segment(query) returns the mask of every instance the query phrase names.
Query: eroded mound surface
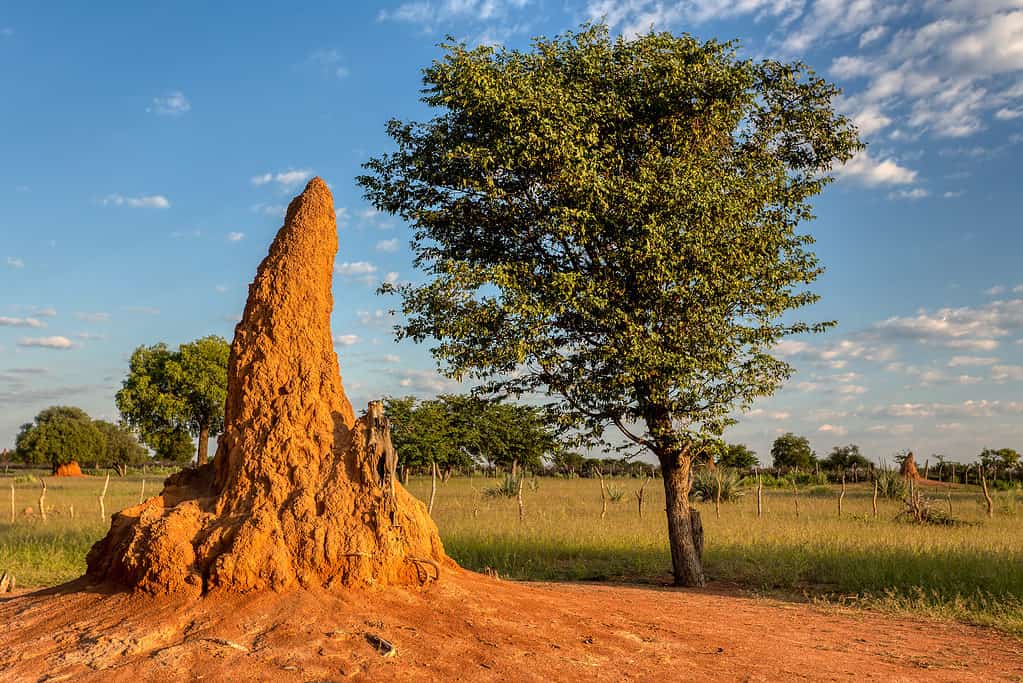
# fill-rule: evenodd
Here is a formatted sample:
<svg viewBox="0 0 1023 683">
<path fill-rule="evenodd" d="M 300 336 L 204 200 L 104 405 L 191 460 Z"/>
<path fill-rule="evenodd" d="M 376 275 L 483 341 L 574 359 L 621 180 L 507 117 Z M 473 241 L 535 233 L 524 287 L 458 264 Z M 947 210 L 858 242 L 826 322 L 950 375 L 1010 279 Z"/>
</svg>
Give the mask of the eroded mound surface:
<svg viewBox="0 0 1023 683">
<path fill-rule="evenodd" d="M 85 476 L 80 468 L 79 464 L 75 461 L 70 463 L 58 465 L 53 471 L 52 476 L 59 477 L 81 477 Z"/>
<path fill-rule="evenodd" d="M 112 580 L 150 593 L 179 592 L 282 590 L 297 584 L 304 587 L 379 584 L 415 585 L 434 579 L 447 561 L 435 526 L 422 505 L 395 482 L 388 427 L 378 404 L 371 405 L 366 417 L 356 420 L 342 386 L 330 328 L 332 272 L 338 244 L 332 196 L 324 181 L 316 177 L 290 205 L 284 223 L 252 282 L 243 318 L 237 325 L 229 359 L 225 428 L 213 463 L 169 477 L 160 495 L 115 514 L 109 534 L 92 548 L 87 559 L 89 577 Z"/>
</svg>

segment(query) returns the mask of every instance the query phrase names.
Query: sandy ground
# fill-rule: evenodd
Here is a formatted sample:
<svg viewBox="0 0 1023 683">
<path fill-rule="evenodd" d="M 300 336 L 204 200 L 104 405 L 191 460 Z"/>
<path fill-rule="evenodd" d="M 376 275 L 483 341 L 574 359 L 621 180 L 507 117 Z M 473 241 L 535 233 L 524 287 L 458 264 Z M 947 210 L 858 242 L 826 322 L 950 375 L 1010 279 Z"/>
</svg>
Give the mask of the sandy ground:
<svg viewBox="0 0 1023 683">
<path fill-rule="evenodd" d="M 530 584 L 502 581 L 458 570 L 445 572 L 440 582 L 420 591 L 389 590 L 349 592 L 299 591 L 284 594 L 216 595 L 183 603 L 180 598 L 155 598 L 77 583 L 0 599 L 0 681 L 382 681 L 788 681 L 792 680 L 967 681 L 1023 680 L 1023 642 L 979 628 L 891 618 L 862 611 L 829 609 L 748 597 L 722 586 L 699 590 L 583 584 Z M 394 655 L 382 656 L 378 637 L 392 643 Z"/>
</svg>

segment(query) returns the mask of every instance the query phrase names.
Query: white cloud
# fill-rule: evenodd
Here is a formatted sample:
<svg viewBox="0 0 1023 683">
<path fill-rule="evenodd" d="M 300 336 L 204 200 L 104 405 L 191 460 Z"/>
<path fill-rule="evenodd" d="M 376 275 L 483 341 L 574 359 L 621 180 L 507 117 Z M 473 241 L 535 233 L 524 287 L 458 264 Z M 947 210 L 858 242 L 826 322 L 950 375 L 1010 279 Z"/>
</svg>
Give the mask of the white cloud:
<svg viewBox="0 0 1023 683">
<path fill-rule="evenodd" d="M 1023 116 L 1023 109 L 1018 108 L 1012 109 L 1004 107 L 995 112 L 995 118 L 999 120 L 1013 120 Z"/>
<path fill-rule="evenodd" d="M 1010 381 L 1015 382 L 1023 382 L 1023 366 L 1019 365 L 994 365 L 991 369 L 991 380 L 997 383 L 1002 383 Z"/>
<path fill-rule="evenodd" d="M 932 312 L 925 309 L 919 310 L 916 316 L 889 318 L 876 324 L 875 328 L 882 334 L 892 337 L 916 340 L 920 342 L 955 348 L 990 351 L 998 346 L 997 338 L 1008 335 L 1010 331 L 1023 328 L 1023 298 L 1004 301 L 993 301 L 979 307 L 944 308 Z"/>
<path fill-rule="evenodd" d="M 942 194 L 943 198 L 947 199 L 960 198 L 965 192 L 959 189 L 958 191 L 947 191 Z"/>
<path fill-rule="evenodd" d="M 45 323 L 35 318 L 31 317 L 22 318 L 12 317 L 0 316 L 0 326 L 14 327 L 45 328 Z"/>
<path fill-rule="evenodd" d="M 1006 286 L 996 285 L 984 291 L 985 294 L 989 296 L 997 296 L 1006 293 Z"/>
<path fill-rule="evenodd" d="M 381 10 L 378 14 L 377 21 L 394 21 L 415 24 L 430 32 L 437 23 L 455 21 L 492 22 L 505 19 L 512 10 L 520 10 L 530 4 L 530 0 L 441 0 L 436 2 L 428 0 L 416 0 L 403 3 L 393 10 Z"/>
<path fill-rule="evenodd" d="M 342 334 L 334 336 L 334 344 L 341 346 L 351 346 L 358 343 L 360 341 L 360 337 L 354 334 Z"/>
<path fill-rule="evenodd" d="M 844 426 L 825 423 L 819 426 L 817 430 L 818 432 L 832 434 L 838 436 L 844 436 L 848 434 L 848 429 Z"/>
<path fill-rule="evenodd" d="M 377 272 L 377 267 L 369 262 L 363 261 L 357 261 L 353 262 L 345 262 L 335 265 L 335 272 L 341 275 L 349 276 L 356 275 L 369 275 Z"/>
<path fill-rule="evenodd" d="M 960 403 L 913 403 L 893 404 L 874 409 L 872 413 L 879 416 L 894 417 L 900 417 L 927 418 L 939 416 L 968 417 L 979 417 L 1012 416 L 1023 415 L 1023 402 L 991 400 L 967 400 Z"/>
<path fill-rule="evenodd" d="M 88 322 L 105 322 L 109 320 L 111 316 L 106 312 L 76 312 L 75 317 L 80 320 Z"/>
<path fill-rule="evenodd" d="M 259 186 L 264 185 L 274 182 L 278 183 L 283 189 L 288 189 L 304 182 L 313 176 L 313 171 L 306 169 L 291 169 L 275 173 L 269 172 L 251 177 L 251 184 Z"/>
<path fill-rule="evenodd" d="M 180 115 L 188 112 L 191 108 L 191 104 L 183 93 L 179 91 L 174 91 L 165 96 L 153 98 L 152 107 L 146 111 L 152 111 L 158 114 L 167 115 Z"/>
<path fill-rule="evenodd" d="M 75 346 L 68 338 L 61 336 L 51 336 L 49 337 L 28 338 L 30 337 L 23 338 L 18 341 L 18 346 L 25 347 L 37 347 L 55 349 L 69 349 Z"/>
<path fill-rule="evenodd" d="M 134 197 L 127 197 L 116 193 L 109 195 L 102 200 L 103 206 L 126 206 L 130 208 L 145 208 L 166 209 L 172 206 L 170 202 L 164 195 L 154 195 Z"/>
<path fill-rule="evenodd" d="M 350 73 L 350 69 L 342 62 L 344 61 L 339 53 L 336 49 L 323 49 L 315 51 L 310 55 L 309 60 L 318 65 L 324 74 L 339 79 L 346 78 Z"/>
<path fill-rule="evenodd" d="M 892 119 L 881 112 L 880 108 L 877 105 L 871 104 L 865 107 L 857 114 L 853 116 L 853 122 L 858 129 L 862 137 L 868 137 L 881 130 L 887 127 L 892 123 Z"/>
<path fill-rule="evenodd" d="M 914 183 L 918 175 L 916 171 L 900 165 L 891 158 L 880 160 L 874 159 L 867 150 L 862 150 L 843 166 L 839 167 L 835 172 L 836 176 L 855 180 L 868 187 L 874 187 L 882 185 L 904 185 Z"/>
<path fill-rule="evenodd" d="M 227 240 L 233 242 L 238 242 L 244 239 L 246 233 L 240 232 L 229 232 L 226 237 Z"/>
<path fill-rule="evenodd" d="M 870 75 L 876 72 L 877 66 L 875 62 L 864 57 L 856 56 L 841 56 L 833 60 L 828 72 L 837 78 L 846 79 L 850 79 Z"/>
<path fill-rule="evenodd" d="M 348 208 L 344 207 L 339 207 L 335 209 L 335 214 L 337 225 L 342 227 L 348 224 L 350 216 Z"/>
<path fill-rule="evenodd" d="M 391 363 L 399 363 L 401 360 L 400 356 L 393 354 L 385 354 L 383 357 L 384 362 Z"/>
<path fill-rule="evenodd" d="M 953 357 L 948 363 L 948 367 L 970 367 L 991 365 L 997 363 L 999 359 L 994 357 L 984 357 L 972 356 L 958 355 Z"/>
<path fill-rule="evenodd" d="M 881 39 L 887 32 L 887 27 L 883 25 L 879 25 L 867 30 L 861 34 L 859 41 L 859 47 L 862 48 Z"/>
<path fill-rule="evenodd" d="M 6 259 L 6 263 L 8 267 L 19 269 L 24 267 L 24 261 L 19 258 L 9 256 Z"/>
<path fill-rule="evenodd" d="M 216 285 L 214 288 L 217 293 L 225 293 L 228 291 L 228 287 L 225 285 Z"/>
<path fill-rule="evenodd" d="M 384 282 L 390 284 L 394 284 L 398 281 L 399 273 L 395 271 L 390 271 L 386 273 L 384 278 Z"/>
<path fill-rule="evenodd" d="M 396 252 L 399 248 L 399 238 L 393 238 L 391 239 L 378 241 L 375 246 L 375 250 L 382 252 Z"/>
<path fill-rule="evenodd" d="M 889 193 L 888 198 L 895 200 L 917 200 L 925 198 L 929 196 L 929 192 L 925 189 L 921 188 L 914 188 L 910 190 L 900 190 Z"/>
<path fill-rule="evenodd" d="M 459 383 L 428 370 L 400 369 L 390 369 L 384 371 L 388 374 L 398 378 L 398 384 L 404 389 L 408 389 L 418 393 L 432 395 L 457 391 L 460 387 Z"/>
<path fill-rule="evenodd" d="M 914 425 L 910 424 L 896 424 L 894 425 L 875 425 L 867 428 L 867 431 L 873 433 L 881 433 L 896 436 L 909 434 L 914 431 Z"/>
<path fill-rule="evenodd" d="M 77 339 L 86 340 L 102 340 L 107 339 L 105 335 L 99 333 L 89 332 L 79 332 L 74 335 Z"/>
<path fill-rule="evenodd" d="M 39 317 L 56 317 L 57 313 L 56 309 L 52 307 L 41 307 L 39 308 L 33 308 L 31 311 L 32 315 Z"/>
</svg>

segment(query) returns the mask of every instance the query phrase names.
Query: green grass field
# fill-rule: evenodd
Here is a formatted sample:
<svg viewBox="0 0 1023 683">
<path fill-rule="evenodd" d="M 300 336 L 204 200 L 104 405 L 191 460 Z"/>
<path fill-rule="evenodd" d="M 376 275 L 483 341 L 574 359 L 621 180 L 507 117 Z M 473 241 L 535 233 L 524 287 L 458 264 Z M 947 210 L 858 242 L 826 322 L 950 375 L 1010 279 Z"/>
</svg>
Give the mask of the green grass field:
<svg viewBox="0 0 1023 683">
<path fill-rule="evenodd" d="M 798 517 L 791 490 L 765 489 L 764 516 L 757 519 L 754 495 L 722 505 L 719 519 L 712 505 L 701 504 L 706 535 L 705 564 L 710 578 L 766 594 L 862 606 L 988 625 L 1023 637 L 1023 491 L 995 493 L 995 517 L 988 520 L 980 493 L 973 487 L 952 492 L 953 514 L 966 523 L 955 527 L 921 526 L 895 520 L 899 503 L 880 500 L 878 519 L 872 517 L 869 489 L 850 485 L 841 519 L 838 515 L 835 488 L 815 487 L 800 492 Z M 482 491 L 498 485 L 496 479 L 460 479 L 438 485 L 434 514 L 448 553 L 463 566 L 477 571 L 490 567 L 503 577 L 519 579 L 663 582 L 670 580 L 663 495 L 659 479 L 647 483 L 643 519 L 639 518 L 634 492 L 640 487 L 640 480 L 615 480 L 611 484 L 625 493 L 619 503 L 609 502 L 606 518 L 602 520 L 599 482 L 587 479 L 529 479 L 523 491 L 525 518 L 520 522 L 515 498 L 487 498 Z M 98 496 L 104 481 L 99 477 L 59 480 L 47 477 L 47 522 L 38 517 L 39 483 L 0 477 L 0 569 L 13 572 L 22 586 L 52 585 L 82 574 L 86 550 L 106 531 L 108 523 L 100 518 Z M 142 476 L 112 477 L 105 502 L 108 513 L 138 501 Z M 410 490 L 423 500 L 429 499 L 430 481 L 424 478 L 411 481 Z M 150 475 L 146 484 L 147 495 L 158 492 L 161 480 Z M 15 522 L 10 523 L 10 483 L 15 482 Z M 944 489 L 932 493 L 935 505 L 945 507 Z M 23 513 L 30 505 L 35 511 L 31 518 Z"/>
</svg>

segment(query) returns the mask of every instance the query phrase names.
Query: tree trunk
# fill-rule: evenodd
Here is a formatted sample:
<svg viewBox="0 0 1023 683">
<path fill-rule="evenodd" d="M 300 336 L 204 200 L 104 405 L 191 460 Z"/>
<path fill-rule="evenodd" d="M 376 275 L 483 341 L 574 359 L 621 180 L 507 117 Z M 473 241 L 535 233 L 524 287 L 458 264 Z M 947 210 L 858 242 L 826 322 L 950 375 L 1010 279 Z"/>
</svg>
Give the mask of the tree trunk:
<svg viewBox="0 0 1023 683">
<path fill-rule="evenodd" d="M 674 583 L 680 586 L 703 586 L 706 582 L 702 564 L 702 527 L 699 512 L 690 508 L 689 499 L 691 459 L 676 457 L 661 457 L 670 546 L 672 559 Z"/>
<path fill-rule="evenodd" d="M 196 463 L 198 467 L 206 464 L 208 460 L 209 424 L 204 424 L 200 429 L 198 440 L 197 455 Z"/>
</svg>

